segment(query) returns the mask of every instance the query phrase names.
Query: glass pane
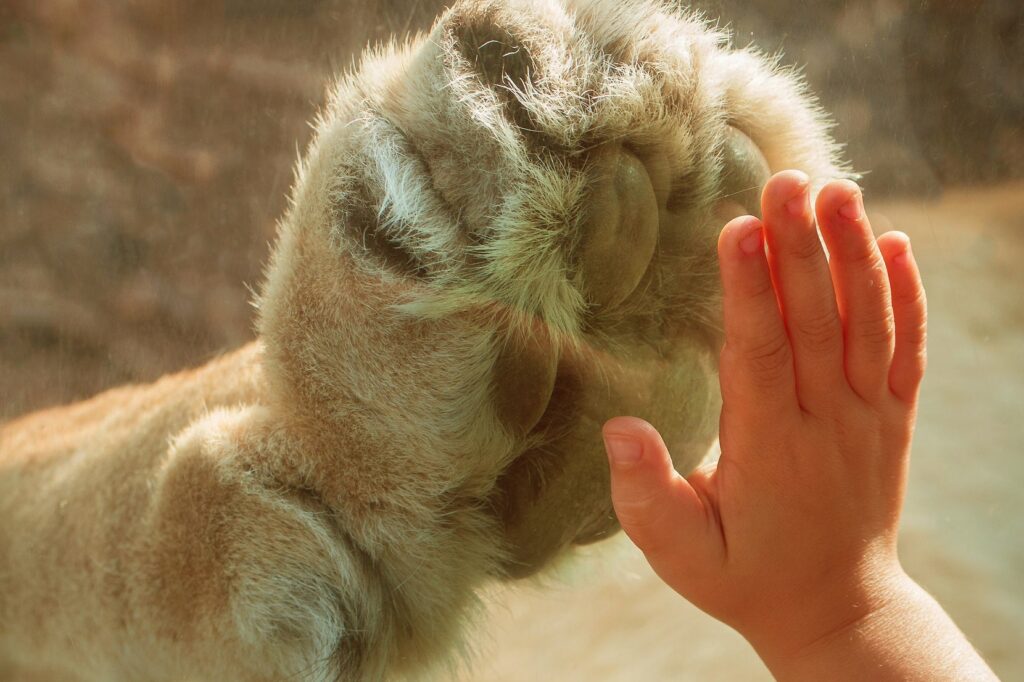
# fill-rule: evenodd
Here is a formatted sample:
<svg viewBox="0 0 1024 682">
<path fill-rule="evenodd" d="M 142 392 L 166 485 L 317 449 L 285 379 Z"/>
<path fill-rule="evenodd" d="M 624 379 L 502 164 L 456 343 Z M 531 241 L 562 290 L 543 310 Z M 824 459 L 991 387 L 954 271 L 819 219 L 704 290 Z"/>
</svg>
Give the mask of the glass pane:
<svg viewBox="0 0 1024 682">
<path fill-rule="evenodd" d="M 111 501 L 132 477 L 155 486 L 170 442 L 215 410 L 293 410 L 316 420 L 329 432 L 339 418 L 379 411 L 388 451 L 412 448 L 416 431 L 461 439 L 461 450 L 405 460 L 425 477 L 453 471 L 454 482 L 429 494 L 458 508 L 487 508 L 515 557 L 500 569 L 521 576 L 554 566 L 540 589 L 530 580 L 478 585 L 486 606 L 460 679 L 771 679 L 743 637 L 682 600 L 656 577 L 613 522 L 599 433 L 602 421 L 627 409 L 656 423 L 688 471 L 715 439 L 720 401 L 716 375 L 721 326 L 715 239 L 726 218 L 759 211 L 759 188 L 782 159 L 815 159 L 838 174 L 821 151 L 800 147 L 817 134 L 800 126 L 810 102 L 743 79 L 745 66 L 725 76 L 653 32 L 634 54 L 609 38 L 641 10 L 623 2 L 619 27 L 586 37 L 610 56 L 637 66 L 617 85 L 573 81 L 572 46 L 547 34 L 560 3 L 537 0 L 551 15 L 519 14 L 536 35 L 471 17 L 428 34 L 446 4 L 436 0 L 141 0 L 129 3 L 7 0 L 0 7 L 0 418 L 0 511 L 20 524 L 18 553 L 49 531 L 68 547 L 39 562 L 67 561 L 67 578 L 94 592 L 103 580 L 77 572 L 102 555 L 69 539 L 122 534 L 107 512 L 131 525 L 149 503 Z M 875 235 L 897 229 L 909 234 L 929 295 L 929 347 L 899 552 L 907 571 L 941 602 L 1001 678 L 1024 679 L 1023 513 L 1024 426 L 1024 5 L 1014 0 L 810 3 L 782 0 L 708 1 L 692 5 L 709 22 L 694 29 L 694 46 L 717 25 L 737 49 L 754 45 L 752 80 L 795 67 L 834 126 L 829 134 L 863 189 Z M 47 530 L 32 527 L 26 463 L 33 457 L 89 480 L 90 495 L 53 498 Z M 656 129 L 644 119 L 585 130 L 645 77 L 661 85 L 675 124 Z M 65 670 L 61 645 L 26 644 L 0 629 L 0 677 L 30 668 Z M 552 94 L 551 112 L 574 97 L 590 114 L 560 128 L 517 103 L 531 87 Z M 217 369 L 20 421 L 22 416 L 213 362 Z M 588 209 L 566 201 L 564 217 L 542 216 L 540 169 L 562 183 L 552 196 L 580 191 Z M 353 81 L 335 81 L 393 38 L 411 41 L 408 56 L 380 61 Z M 387 470 L 395 492 L 416 477 L 378 458 L 341 487 Z M 645 50 L 671 55 L 698 76 L 674 79 Z M 314 161 L 290 203 L 296 164 L 307 153 Z M 317 490 L 302 509 L 326 506 L 355 524 Z M 305 225 L 278 242 L 283 257 L 271 260 L 280 225 Z M 373 139 L 373 143 L 314 144 L 317 119 L 326 140 Z M 365 502 L 371 515 L 400 499 L 397 493 Z M 436 80 L 457 70 L 485 88 Z M 515 138 L 523 155 L 516 167 L 500 140 Z M 20 577 L 6 585 L 0 558 L 0 590 L 24 595 Z M 281 484 L 300 497 L 311 493 L 294 477 Z M 379 432 L 345 435 L 368 449 Z M 689 138 L 679 131 L 703 126 L 716 132 Z M 78 512 L 79 526 L 66 521 L 64 503 Z"/>
</svg>

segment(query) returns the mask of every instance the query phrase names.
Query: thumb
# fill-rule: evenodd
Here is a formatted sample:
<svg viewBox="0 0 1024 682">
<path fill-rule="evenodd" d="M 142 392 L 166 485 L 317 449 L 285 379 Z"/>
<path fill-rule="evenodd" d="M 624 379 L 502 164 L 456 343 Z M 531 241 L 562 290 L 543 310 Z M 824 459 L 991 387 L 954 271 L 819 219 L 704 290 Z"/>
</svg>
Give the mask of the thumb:
<svg viewBox="0 0 1024 682">
<path fill-rule="evenodd" d="M 641 419 L 630 417 L 616 417 L 603 426 L 603 435 L 610 463 L 612 500 L 616 515 L 625 532 L 645 555 L 655 571 L 665 579 L 679 575 L 681 568 L 695 560 L 708 536 L 709 520 L 703 501 L 688 481 L 675 471 L 665 443 L 654 427 Z"/>
</svg>

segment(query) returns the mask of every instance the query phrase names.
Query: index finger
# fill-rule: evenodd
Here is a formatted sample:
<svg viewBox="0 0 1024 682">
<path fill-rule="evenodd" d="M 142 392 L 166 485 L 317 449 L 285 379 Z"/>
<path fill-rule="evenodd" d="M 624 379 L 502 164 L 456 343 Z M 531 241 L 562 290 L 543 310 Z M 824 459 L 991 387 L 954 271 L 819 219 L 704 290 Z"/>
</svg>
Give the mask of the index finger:
<svg viewBox="0 0 1024 682">
<path fill-rule="evenodd" d="M 754 216 L 744 216 L 730 221 L 721 232 L 718 245 L 723 294 L 725 339 L 720 368 L 723 397 L 755 402 L 764 407 L 770 405 L 798 405 L 792 351 L 781 316 L 764 249 L 763 224 Z"/>
</svg>

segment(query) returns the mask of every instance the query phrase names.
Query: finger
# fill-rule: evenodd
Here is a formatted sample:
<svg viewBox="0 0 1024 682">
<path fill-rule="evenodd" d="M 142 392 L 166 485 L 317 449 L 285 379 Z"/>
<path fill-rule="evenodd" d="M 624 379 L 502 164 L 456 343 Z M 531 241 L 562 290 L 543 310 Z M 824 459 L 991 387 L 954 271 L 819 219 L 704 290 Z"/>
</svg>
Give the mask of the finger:
<svg viewBox="0 0 1024 682">
<path fill-rule="evenodd" d="M 843 326 L 845 371 L 848 382 L 856 393 L 866 399 L 877 396 L 887 388 L 888 374 L 894 347 L 894 320 L 886 267 L 864 211 L 861 191 L 854 181 L 841 180 L 827 184 L 820 193 L 816 203 L 818 222 L 831 256 L 829 263 Z"/>
<path fill-rule="evenodd" d="M 895 325 L 895 345 L 892 363 L 887 377 L 891 392 L 906 403 L 914 402 L 926 367 L 926 343 L 927 309 L 925 292 L 919 270 L 910 247 L 909 238 L 902 232 L 889 232 L 878 238 L 878 244 L 886 263 L 892 296 Z"/>
<path fill-rule="evenodd" d="M 724 399 L 738 409 L 748 408 L 762 415 L 766 409 L 797 407 L 796 387 L 790 343 L 780 313 L 763 246 L 763 226 L 757 218 L 746 216 L 729 221 L 720 235 L 718 246 L 723 295 L 725 342 L 720 369 L 720 378 Z"/>
<path fill-rule="evenodd" d="M 772 276 L 779 294 L 785 325 L 792 345 L 797 391 L 804 408 L 832 395 L 838 387 L 844 384 L 841 327 L 829 270 L 810 209 L 809 181 L 806 175 L 797 171 L 785 171 L 772 176 L 762 192 L 762 208 Z"/>
<path fill-rule="evenodd" d="M 653 426 L 640 419 L 629 417 L 618 417 L 604 424 L 603 433 L 610 464 L 612 500 L 616 515 L 625 532 L 645 555 L 654 570 L 664 577 L 678 578 L 681 565 L 697 566 L 707 551 L 707 542 L 714 536 L 708 532 L 712 516 L 706 512 L 702 499 L 688 482 L 674 470 L 669 453 L 661 437 Z"/>
</svg>

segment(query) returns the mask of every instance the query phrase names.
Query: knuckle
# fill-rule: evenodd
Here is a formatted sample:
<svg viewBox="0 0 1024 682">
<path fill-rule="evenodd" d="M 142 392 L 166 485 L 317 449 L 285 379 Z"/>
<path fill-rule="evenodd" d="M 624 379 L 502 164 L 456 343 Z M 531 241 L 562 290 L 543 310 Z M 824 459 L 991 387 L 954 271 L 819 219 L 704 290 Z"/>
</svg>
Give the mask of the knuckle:
<svg viewBox="0 0 1024 682">
<path fill-rule="evenodd" d="M 802 345 L 812 351 L 821 351 L 834 349 L 840 339 L 839 322 L 836 312 L 830 311 L 805 316 L 796 320 L 795 325 L 795 331 Z"/>
<path fill-rule="evenodd" d="M 920 348 L 920 352 L 924 352 L 924 346 L 926 345 L 927 333 L 926 321 L 922 318 L 911 323 L 905 324 L 897 330 L 902 342 L 911 346 Z"/>
<path fill-rule="evenodd" d="M 915 369 L 923 376 L 928 368 L 928 350 L 923 344 L 913 356 Z"/>
<path fill-rule="evenodd" d="M 648 492 L 644 494 L 636 494 L 625 499 L 617 498 L 614 505 L 616 516 L 623 527 L 633 533 L 648 535 L 652 529 L 658 528 L 662 518 L 663 505 L 659 503 L 661 496 L 658 492 Z"/>
<path fill-rule="evenodd" d="M 927 367 L 928 361 L 926 345 L 922 342 L 915 350 L 910 359 L 910 365 L 918 376 L 923 376 Z"/>
<path fill-rule="evenodd" d="M 866 321 L 856 326 L 852 333 L 856 342 L 872 351 L 890 351 L 895 335 L 895 327 L 894 320 L 891 314 L 887 314 L 875 319 Z"/>
<path fill-rule="evenodd" d="M 824 418 L 826 430 L 830 436 L 831 441 L 834 443 L 844 444 L 856 440 L 850 438 L 850 415 L 845 411 L 829 414 Z"/>
<path fill-rule="evenodd" d="M 793 239 L 786 250 L 793 259 L 807 267 L 816 269 L 822 265 L 824 261 L 824 252 L 816 231 L 810 231 Z"/>
<path fill-rule="evenodd" d="M 744 297 L 756 301 L 770 300 L 772 306 L 776 307 L 775 291 L 774 286 L 771 280 L 768 276 L 746 279 L 742 293 Z"/>
<path fill-rule="evenodd" d="M 916 283 L 913 286 L 905 287 L 893 293 L 894 301 L 901 306 L 907 308 L 916 308 L 924 311 L 927 307 L 927 303 L 925 291 L 923 287 Z"/>
<path fill-rule="evenodd" d="M 746 366 L 754 377 L 771 382 L 777 380 L 792 369 L 792 353 L 787 339 L 780 335 L 772 338 L 751 344 L 741 350 Z"/>
<path fill-rule="evenodd" d="M 928 357 L 926 347 L 922 345 L 915 357 L 916 361 L 916 367 L 919 374 L 922 378 L 926 371 L 928 363 Z"/>
<path fill-rule="evenodd" d="M 869 246 L 868 244 L 862 244 L 860 248 L 846 256 L 843 260 L 848 267 L 854 271 L 867 272 L 872 273 L 874 281 L 885 282 L 885 274 L 884 263 L 878 250 Z"/>
<path fill-rule="evenodd" d="M 919 346 L 911 354 L 900 359 L 896 376 L 890 376 L 890 389 L 901 402 L 912 405 L 915 401 L 927 368 L 927 354 L 924 346 Z"/>
</svg>

